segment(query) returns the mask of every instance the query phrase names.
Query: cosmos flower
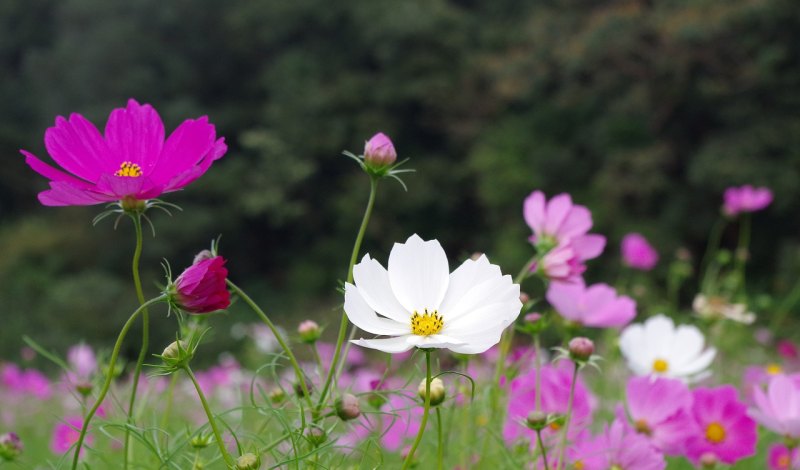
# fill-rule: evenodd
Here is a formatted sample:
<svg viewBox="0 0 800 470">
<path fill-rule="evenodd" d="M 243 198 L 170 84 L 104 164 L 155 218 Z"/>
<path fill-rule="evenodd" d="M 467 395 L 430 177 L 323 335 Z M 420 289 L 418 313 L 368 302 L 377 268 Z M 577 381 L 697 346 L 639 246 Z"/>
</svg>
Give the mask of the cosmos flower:
<svg viewBox="0 0 800 470">
<path fill-rule="evenodd" d="M 753 399 L 756 406 L 748 411 L 748 414 L 760 424 L 778 434 L 794 438 L 800 438 L 800 389 L 790 378 L 782 374 L 772 376 L 765 393 L 759 386 L 753 386 Z"/>
<path fill-rule="evenodd" d="M 180 309 L 189 313 L 200 314 L 226 309 L 230 304 L 230 296 L 226 283 L 228 271 L 224 266 L 225 260 L 220 255 L 212 258 L 203 259 L 189 267 L 179 276 L 168 290 L 172 303 Z"/>
<path fill-rule="evenodd" d="M 701 457 L 705 454 L 712 454 L 720 461 L 730 465 L 741 459 L 755 454 L 757 437 L 756 423 L 747 414 L 746 406 L 738 398 L 736 389 L 728 384 L 713 388 L 698 388 L 693 391 L 693 403 L 691 413 L 697 426 L 698 431 L 693 433 L 687 432 L 689 436 L 686 443 L 686 456 L 695 463 L 699 462 Z"/>
<path fill-rule="evenodd" d="M 633 377 L 628 382 L 626 389 L 626 405 L 635 431 L 647 438 L 653 446 L 668 455 L 680 455 L 683 451 L 686 438 L 686 430 L 692 427 L 693 423 L 688 411 L 691 407 L 692 401 L 691 393 L 685 384 L 679 380 L 665 378 Z"/>
<path fill-rule="evenodd" d="M 57 423 L 53 431 L 50 446 L 52 453 L 61 454 L 69 452 L 73 445 L 77 443 L 83 424 L 83 418 L 79 416 L 71 416 Z M 80 451 L 82 456 L 86 446 L 90 446 L 93 441 L 93 437 L 90 433 L 86 435 L 84 446 Z"/>
<path fill-rule="evenodd" d="M 638 233 L 629 233 L 623 239 L 621 243 L 621 250 L 624 264 L 632 268 L 640 270 L 648 271 L 654 268 L 659 259 L 658 253 L 652 246 L 645 237 Z"/>
<path fill-rule="evenodd" d="M 573 283 L 553 283 L 549 286 L 546 296 L 548 301 L 563 318 L 584 326 L 601 328 L 616 327 L 621 327 L 629 323 L 636 316 L 636 304 L 634 300 L 624 295 L 620 296 L 614 289 L 606 284 L 595 284 L 587 287 L 581 279 Z"/>
<path fill-rule="evenodd" d="M 616 420 L 611 425 L 607 425 L 602 433 L 594 438 L 588 438 L 583 442 L 578 442 L 568 454 L 573 468 L 585 470 L 662 470 L 666 468 L 666 462 L 663 455 L 649 443 L 647 439 L 626 427 L 620 420 Z"/>
<path fill-rule="evenodd" d="M 350 321 L 361 330 L 388 338 L 354 340 L 355 344 L 392 353 L 404 352 L 414 347 L 425 348 L 446 348 L 459 353 L 473 354 L 484 352 L 499 341 L 502 331 L 516 319 L 522 307 L 519 285 L 513 283 L 510 276 L 501 274 L 499 267 L 491 264 L 484 255 L 475 260 L 468 259 L 450 274 L 447 256 L 437 240 L 425 241 L 413 234 L 404 244 L 394 244 L 389 257 L 388 271 L 367 254 L 353 269 L 355 284 L 346 284 L 344 309 Z"/>
<path fill-rule="evenodd" d="M 67 120 L 59 115 L 54 125 L 45 132 L 45 146 L 51 157 L 65 172 L 47 164 L 29 152 L 21 150 L 29 167 L 50 181 L 50 189 L 38 194 L 40 202 L 48 206 L 90 205 L 125 200 L 142 201 L 156 198 L 163 193 L 179 190 L 203 175 L 214 161 L 222 157 L 228 151 L 223 138 L 217 139 L 215 128 L 206 117 L 185 120 L 165 141 L 164 127 L 159 115 L 150 104 L 141 105 L 131 98 L 126 107 L 112 110 L 105 128 L 105 136 L 101 135 L 97 128 L 80 114 L 72 113 Z"/>
<path fill-rule="evenodd" d="M 724 193 L 724 201 L 723 210 L 726 215 L 730 216 L 734 216 L 740 213 L 760 211 L 770 205 L 773 199 L 772 191 L 769 188 L 763 187 L 756 188 L 750 185 L 744 185 L 740 187 L 729 187 Z"/>
<path fill-rule="evenodd" d="M 672 320 L 664 315 L 658 315 L 649 319 L 643 324 L 634 324 L 625 328 L 620 335 L 619 345 L 630 369 L 637 375 L 655 375 L 688 380 L 699 379 L 712 362 L 717 352 L 712 346 L 704 350 L 704 337 L 696 327 L 689 325 L 681 325 L 676 328 Z"/>
<path fill-rule="evenodd" d="M 767 460 L 769 470 L 790 470 L 800 465 L 800 455 L 797 448 L 791 449 L 782 444 L 774 444 L 769 447 Z"/>
</svg>

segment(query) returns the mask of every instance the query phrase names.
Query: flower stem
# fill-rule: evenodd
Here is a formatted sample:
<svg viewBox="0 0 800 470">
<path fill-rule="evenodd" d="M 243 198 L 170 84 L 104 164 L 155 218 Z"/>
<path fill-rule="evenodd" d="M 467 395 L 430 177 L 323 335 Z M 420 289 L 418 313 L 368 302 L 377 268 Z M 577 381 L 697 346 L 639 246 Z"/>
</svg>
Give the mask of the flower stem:
<svg viewBox="0 0 800 470">
<path fill-rule="evenodd" d="M 717 253 L 719 249 L 723 231 L 727 221 L 725 217 L 720 217 L 712 227 L 707 246 L 700 267 L 700 271 L 703 275 L 702 290 L 707 293 L 712 293 L 710 289 L 715 281 L 716 273 L 718 270 Z"/>
<path fill-rule="evenodd" d="M 536 430 L 537 437 L 537 441 L 540 452 L 544 462 L 544 469 L 549 470 L 549 464 L 547 458 L 546 449 L 543 442 L 541 435 L 541 429 Z"/>
<path fill-rule="evenodd" d="M 437 470 L 443 470 L 444 445 L 443 444 L 442 417 L 440 407 L 436 407 L 437 429 L 437 443 L 438 447 L 437 456 Z"/>
<path fill-rule="evenodd" d="M 208 419 L 211 428 L 220 451 L 228 467 L 234 467 L 235 463 L 225 448 L 225 446 L 218 428 L 205 396 L 191 369 L 188 365 L 181 367 L 187 374 L 194 385 Z"/>
<path fill-rule="evenodd" d="M 133 425 L 134 408 L 136 399 L 139 380 L 149 346 L 149 314 L 146 308 L 142 312 L 142 339 L 140 352 L 135 367 L 132 380 L 131 393 L 127 416 L 127 425 Z M 137 212 L 130 215 L 133 221 L 136 235 L 136 243 L 132 263 L 132 274 L 137 297 L 140 305 L 144 305 L 145 301 L 140 278 L 139 265 L 142 249 L 143 242 L 141 214 Z M 132 449 L 130 446 L 130 426 L 126 426 L 124 444 L 124 453 L 123 468 L 127 470 L 129 461 L 132 456 Z"/>
<path fill-rule="evenodd" d="M 568 435 L 568 431 L 572 413 L 576 384 L 580 367 L 578 363 L 575 363 L 574 372 L 572 377 L 564 425 L 564 428 L 561 435 L 561 442 L 559 448 L 559 456 L 557 464 L 557 470 L 564 468 L 564 461 Z"/>
<path fill-rule="evenodd" d="M 751 230 L 751 218 L 749 213 L 745 213 L 741 215 L 740 224 L 740 228 L 738 244 L 735 256 L 735 269 L 738 283 L 737 287 L 739 294 L 739 298 L 746 300 L 746 285 L 745 266 L 749 257 L 749 249 Z"/>
<path fill-rule="evenodd" d="M 406 470 L 410 465 L 412 461 L 416 450 L 421 440 L 426 427 L 430 409 L 430 387 L 432 379 L 431 368 L 431 351 L 427 349 L 424 350 L 426 357 L 426 379 L 424 407 L 423 415 L 420 423 L 420 427 L 416 437 L 407 455 L 402 467 L 402 470 Z"/>
<path fill-rule="evenodd" d="M 274 324 L 259 306 L 240 288 L 229 279 L 226 279 L 227 284 L 261 319 L 268 327 L 289 359 L 308 405 L 313 410 L 310 396 L 310 392 L 306 383 L 304 375 L 294 354 Z"/>
<path fill-rule="evenodd" d="M 111 355 L 108 365 L 108 369 L 105 381 L 97 398 L 93 406 L 86 415 L 77 441 L 75 447 L 72 466 L 72 470 L 77 469 L 79 456 L 86 433 L 91 420 L 107 394 L 112 380 L 113 380 L 115 367 L 123 341 L 127 333 L 139 315 L 146 311 L 147 307 L 152 304 L 167 299 L 163 295 L 143 303 L 131 316 L 124 325 L 119 334 Z"/>
<path fill-rule="evenodd" d="M 348 268 L 347 280 L 348 284 L 353 282 L 353 269 L 358 257 L 365 232 L 368 225 L 375 201 L 377 192 L 378 181 L 378 177 L 371 177 L 370 184 L 370 193 L 367 205 L 365 209 L 360 227 L 355 240 Z M 333 357 L 328 373 L 317 404 L 316 413 L 318 415 L 327 397 L 334 375 L 337 375 L 337 366 L 340 359 L 342 346 L 345 339 L 348 323 L 348 319 L 346 314 L 343 310 L 340 323 L 338 335 Z"/>
</svg>

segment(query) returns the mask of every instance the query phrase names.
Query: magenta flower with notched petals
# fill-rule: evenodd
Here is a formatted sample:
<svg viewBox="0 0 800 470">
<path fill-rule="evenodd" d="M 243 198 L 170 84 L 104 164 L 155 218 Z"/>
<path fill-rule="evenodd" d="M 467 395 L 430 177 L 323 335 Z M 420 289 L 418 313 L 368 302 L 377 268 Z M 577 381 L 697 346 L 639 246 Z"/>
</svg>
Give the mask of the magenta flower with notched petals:
<svg viewBox="0 0 800 470">
<path fill-rule="evenodd" d="M 616 420 L 610 425 L 605 427 L 604 432 L 594 438 L 586 437 L 583 442 L 579 441 L 568 454 L 568 458 L 572 466 L 563 468 L 579 468 L 585 470 L 662 470 L 666 468 L 666 462 L 664 456 L 643 437 L 624 425 L 622 421 Z"/>
<path fill-rule="evenodd" d="M 724 193 L 724 201 L 723 210 L 727 216 L 734 216 L 740 213 L 760 211 L 770 205 L 773 199 L 772 191 L 769 188 L 763 187 L 756 188 L 750 185 L 744 185 L 740 187 L 729 187 Z"/>
<path fill-rule="evenodd" d="M 617 295 L 616 290 L 606 284 L 595 284 L 587 287 L 581 279 L 573 283 L 550 283 L 546 296 L 548 301 L 563 318 L 584 326 L 601 328 L 620 327 L 627 325 L 636 315 L 636 302 L 629 297 Z"/>
<path fill-rule="evenodd" d="M 228 270 L 224 267 L 225 261 L 220 255 L 211 258 L 203 259 L 186 269 L 176 280 L 170 290 L 171 301 L 179 308 L 189 313 L 200 314 L 226 309 L 230 304 L 230 295 L 226 285 Z"/>
<path fill-rule="evenodd" d="M 746 405 L 739 401 L 736 389 L 728 384 L 714 388 L 698 388 L 693 391 L 693 404 L 691 413 L 697 427 L 695 432 L 691 433 L 686 443 L 686 456 L 696 464 L 704 454 L 712 454 L 720 461 L 730 466 L 740 459 L 752 456 L 756 453 L 757 429 L 755 421 L 747 415 Z"/>
<path fill-rule="evenodd" d="M 621 243 L 621 251 L 625 265 L 638 270 L 649 271 L 655 267 L 659 259 L 658 253 L 650 244 L 645 237 L 638 233 L 629 233 L 623 239 Z"/>
<path fill-rule="evenodd" d="M 648 439 L 653 446 L 668 455 L 679 455 L 683 453 L 688 430 L 693 428 L 694 424 L 689 412 L 692 402 L 692 396 L 687 386 L 680 380 L 667 378 L 633 377 L 628 382 L 626 390 L 627 407 L 632 423 L 632 429 Z"/>
<path fill-rule="evenodd" d="M 768 468 L 771 470 L 790 470 L 796 468 L 800 465 L 800 455 L 797 448 L 791 449 L 782 444 L 773 444 L 768 451 Z"/>
<path fill-rule="evenodd" d="M 21 150 L 29 167 L 50 180 L 50 189 L 42 192 L 38 196 L 41 203 L 48 206 L 90 205 L 124 200 L 146 200 L 156 198 L 163 193 L 179 190 L 204 174 L 213 162 L 223 156 L 228 151 L 223 138 L 217 139 L 214 125 L 210 124 L 207 117 L 186 120 L 165 140 L 164 126 L 156 110 L 149 104 L 140 105 L 136 100 L 130 99 L 126 108 L 117 108 L 111 112 L 103 136 L 94 125 L 81 115 L 73 112 L 68 119 L 59 116 L 54 125 L 45 132 L 45 146 L 51 157 L 64 171 L 48 165 L 29 152 Z"/>
</svg>

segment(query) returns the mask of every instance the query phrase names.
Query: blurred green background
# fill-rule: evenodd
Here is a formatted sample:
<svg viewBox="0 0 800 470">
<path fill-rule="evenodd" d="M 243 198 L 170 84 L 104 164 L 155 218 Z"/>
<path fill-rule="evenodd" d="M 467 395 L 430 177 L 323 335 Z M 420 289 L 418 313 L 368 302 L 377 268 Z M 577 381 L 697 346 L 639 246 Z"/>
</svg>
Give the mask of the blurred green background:
<svg viewBox="0 0 800 470">
<path fill-rule="evenodd" d="M 362 152 L 364 141 L 379 130 L 391 135 L 401 158 L 411 158 L 407 193 L 391 180 L 382 185 L 364 248 L 384 262 L 392 243 L 415 233 L 440 240 L 454 263 L 480 250 L 514 274 L 532 254 L 521 213 L 522 201 L 533 189 L 570 193 L 594 212 L 595 230 L 610 238 L 605 255 L 590 263 L 588 279 L 612 281 L 619 273 L 618 244 L 625 232 L 640 231 L 656 245 L 664 261 L 654 275 L 661 284 L 676 249 L 686 247 L 698 258 L 727 186 L 748 183 L 772 187 L 775 204 L 755 217 L 750 287 L 782 295 L 796 281 L 800 260 L 800 12 L 796 0 L 534 1 L 423 0 L 398 2 L 303 0 L 280 1 L 222 0 L 7 0 L 0 3 L 0 146 L 4 160 L 0 179 L 0 358 L 17 360 L 24 333 L 57 352 L 82 339 L 96 346 L 109 346 L 136 303 L 129 272 L 134 230 L 126 219 L 115 232 L 109 219 L 92 228 L 91 219 L 102 207 L 45 208 L 35 198 L 47 183 L 27 167 L 17 149 L 24 148 L 46 159 L 42 136 L 57 115 L 81 112 L 102 129 L 109 112 L 131 97 L 155 105 L 170 131 L 184 119 L 207 114 L 231 149 L 201 180 L 164 198 L 185 208 L 172 218 L 155 211 L 156 238 L 146 237 L 142 268 L 150 294 L 156 294 L 164 257 L 178 272 L 218 234 L 233 277 L 288 328 L 311 316 L 332 327 L 338 322 L 336 285 L 342 279 L 368 192 L 368 180 L 340 151 Z M 154 321 L 154 351 L 174 338 L 175 324 L 158 314 Z M 256 320 L 242 305 L 235 305 L 227 319 L 213 320 L 222 333 L 231 322 Z M 219 334 L 214 348 L 236 348 L 226 334 Z M 723 242 L 731 246 L 737 232 L 732 225 Z M 683 292 L 687 305 L 694 294 L 691 284 Z M 139 340 L 132 339 L 127 352 L 134 354 Z"/>
</svg>

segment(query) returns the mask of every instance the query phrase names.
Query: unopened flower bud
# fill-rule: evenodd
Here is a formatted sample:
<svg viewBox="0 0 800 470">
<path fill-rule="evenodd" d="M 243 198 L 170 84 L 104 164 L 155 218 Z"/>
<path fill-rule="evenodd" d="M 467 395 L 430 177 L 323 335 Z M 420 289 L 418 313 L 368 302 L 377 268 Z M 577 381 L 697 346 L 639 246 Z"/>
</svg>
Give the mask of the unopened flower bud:
<svg viewBox="0 0 800 470">
<path fill-rule="evenodd" d="M 315 425 L 312 425 L 306 430 L 305 435 L 306 437 L 313 446 L 318 446 L 325 442 L 327 438 L 325 431 L 321 428 Z"/>
<path fill-rule="evenodd" d="M 93 386 L 91 382 L 87 382 L 83 381 L 85 382 L 80 382 L 75 385 L 75 389 L 78 393 L 84 397 L 88 397 L 92 392 Z"/>
<path fill-rule="evenodd" d="M 446 396 L 446 392 L 443 381 L 438 378 L 431 379 L 430 388 L 430 406 L 436 406 L 442 403 Z M 424 403 L 426 395 L 426 379 L 423 379 L 418 388 L 419 397 Z"/>
<path fill-rule="evenodd" d="M 237 458 L 236 462 L 236 466 L 237 470 L 256 470 L 260 468 L 261 464 L 259 457 L 252 453 L 246 453 Z"/>
<path fill-rule="evenodd" d="M 209 250 L 208 249 L 204 249 L 197 254 L 195 256 L 192 264 L 196 264 L 202 261 L 214 258 L 214 257 L 213 253 Z"/>
<path fill-rule="evenodd" d="M 286 397 L 286 394 L 283 389 L 279 387 L 275 387 L 268 392 L 268 397 L 273 403 L 278 404 L 284 401 Z"/>
<path fill-rule="evenodd" d="M 470 259 L 474 261 L 476 261 L 482 257 L 483 255 L 484 257 L 484 253 L 480 252 L 474 252 L 474 253 L 470 255 Z"/>
<path fill-rule="evenodd" d="M 190 445 L 195 449 L 202 449 L 207 447 L 211 444 L 212 440 L 212 435 L 203 433 L 193 436 L 190 440 Z"/>
<path fill-rule="evenodd" d="M 710 452 L 705 452 L 707 453 L 702 454 L 699 461 L 700 464 L 703 469 L 714 469 L 719 461 L 715 454 Z"/>
<path fill-rule="evenodd" d="M 529 428 L 533 430 L 540 430 L 547 426 L 547 415 L 541 411 L 533 411 L 528 414 L 526 419 L 526 423 Z"/>
<path fill-rule="evenodd" d="M 14 432 L 11 432 L 0 435 L 0 461 L 13 461 L 22 453 L 23 449 L 22 443 L 18 435 Z"/>
<path fill-rule="evenodd" d="M 187 343 L 183 341 L 174 341 L 165 348 L 161 355 L 163 362 L 170 367 L 180 367 L 188 363 L 192 359 L 192 354 L 188 349 Z"/>
<path fill-rule="evenodd" d="M 519 298 L 521 302 L 523 305 L 528 303 L 530 300 L 530 295 L 524 292 L 521 292 Z"/>
<path fill-rule="evenodd" d="M 360 407 L 358 398 L 352 394 L 346 393 L 336 401 L 336 412 L 338 417 L 344 421 L 351 420 L 360 417 Z"/>
<path fill-rule="evenodd" d="M 321 330 L 318 324 L 311 320 L 307 320 L 300 323 L 297 330 L 301 340 L 305 343 L 312 344 L 316 342 L 320 338 L 321 334 Z"/>
<path fill-rule="evenodd" d="M 594 344 L 590 339 L 583 337 L 578 337 L 571 339 L 568 345 L 570 358 L 577 362 L 584 362 L 589 360 L 594 352 Z"/>
<path fill-rule="evenodd" d="M 305 392 L 301 383 L 299 382 L 298 382 L 294 384 L 294 390 L 296 395 L 300 398 L 304 398 L 305 396 Z M 306 386 L 309 394 L 313 394 L 313 389 L 311 383 L 307 379 L 306 384 Z"/>
<path fill-rule="evenodd" d="M 542 315 L 539 313 L 535 312 L 524 315 L 524 320 L 526 323 L 530 323 L 534 324 L 538 322 L 542 319 Z"/>
<path fill-rule="evenodd" d="M 367 166 L 375 169 L 388 167 L 394 163 L 397 158 L 397 154 L 392 142 L 389 137 L 384 134 L 379 132 L 373 136 L 370 140 L 366 142 L 364 152 L 364 160 Z"/>
</svg>

